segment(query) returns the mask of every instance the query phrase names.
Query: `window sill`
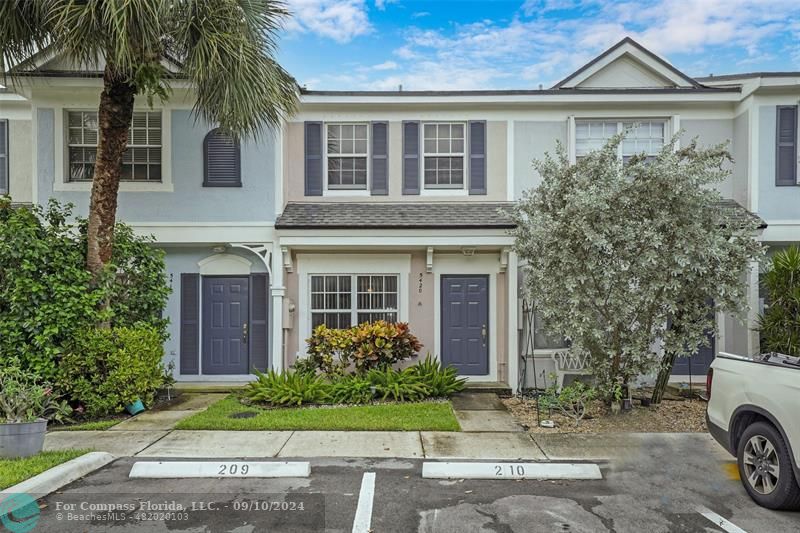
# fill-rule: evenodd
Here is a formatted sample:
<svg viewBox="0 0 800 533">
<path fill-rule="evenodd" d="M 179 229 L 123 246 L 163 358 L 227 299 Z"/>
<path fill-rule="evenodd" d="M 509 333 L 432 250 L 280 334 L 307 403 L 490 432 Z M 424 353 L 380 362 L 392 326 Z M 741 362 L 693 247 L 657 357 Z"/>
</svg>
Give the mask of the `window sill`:
<svg viewBox="0 0 800 533">
<path fill-rule="evenodd" d="M 174 190 L 172 183 L 166 182 L 137 182 L 121 181 L 119 187 L 119 192 L 173 192 Z M 57 192 L 87 192 L 91 191 L 92 181 L 86 181 L 84 182 L 55 182 L 53 190 Z"/>
<path fill-rule="evenodd" d="M 468 191 L 463 188 L 424 188 L 419 192 L 423 196 L 468 196 Z"/>
<path fill-rule="evenodd" d="M 365 196 L 366 197 L 371 196 L 371 191 L 364 189 L 328 189 L 324 191 L 324 196 L 333 197 L 361 196 Z"/>
</svg>

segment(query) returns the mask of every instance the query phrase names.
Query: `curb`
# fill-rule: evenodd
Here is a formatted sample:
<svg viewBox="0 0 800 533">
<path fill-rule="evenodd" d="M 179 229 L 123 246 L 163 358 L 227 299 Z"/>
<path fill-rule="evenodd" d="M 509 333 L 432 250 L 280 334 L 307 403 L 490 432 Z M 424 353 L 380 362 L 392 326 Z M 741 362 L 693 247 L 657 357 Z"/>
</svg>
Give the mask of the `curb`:
<svg viewBox="0 0 800 533">
<path fill-rule="evenodd" d="M 64 486 L 106 465 L 117 458 L 107 452 L 90 452 L 81 456 L 56 466 L 18 484 L 0 491 L 0 497 L 12 494 L 28 494 L 36 498 L 40 498 L 58 490 Z"/>
</svg>

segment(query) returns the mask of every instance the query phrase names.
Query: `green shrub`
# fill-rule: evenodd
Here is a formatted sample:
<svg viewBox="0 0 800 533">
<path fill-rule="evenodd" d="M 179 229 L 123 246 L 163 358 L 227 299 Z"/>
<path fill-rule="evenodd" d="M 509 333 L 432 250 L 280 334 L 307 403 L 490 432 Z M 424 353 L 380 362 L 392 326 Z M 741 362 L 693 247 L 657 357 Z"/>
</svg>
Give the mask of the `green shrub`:
<svg viewBox="0 0 800 533">
<path fill-rule="evenodd" d="M 61 423 L 69 420 L 69 416 L 72 411 L 66 401 L 60 399 L 55 395 L 51 386 L 42 382 L 31 372 L 21 369 L 10 363 L 6 368 L 0 368 L 0 423 L 22 423 L 33 422 L 40 418 L 55 421 Z"/>
<path fill-rule="evenodd" d="M 352 368 L 359 372 L 390 366 L 414 356 L 422 346 L 417 337 L 410 333 L 407 323 L 390 323 L 383 320 L 370 323 L 366 323 L 346 329 L 331 329 L 322 324 L 315 329 L 308 340 L 307 362 L 299 363 L 302 371 L 310 371 L 313 367 L 329 375 L 342 375 Z"/>
<path fill-rule="evenodd" d="M 558 392 L 555 385 L 548 387 L 543 395 L 539 397 L 538 401 L 541 408 L 551 410 L 556 409 L 574 420 L 576 426 L 578 426 L 580 420 L 584 417 L 586 410 L 586 404 L 597 397 L 597 390 L 587 385 L 583 381 L 575 380 L 570 385 L 562 387 Z"/>
<path fill-rule="evenodd" d="M 311 337 L 307 339 L 308 349 L 307 363 L 300 363 L 304 371 L 315 368 L 329 375 L 339 375 L 344 374 L 350 364 L 350 358 L 352 351 L 352 336 L 349 329 L 331 329 L 323 324 L 314 329 Z"/>
<path fill-rule="evenodd" d="M 466 382 L 466 378 L 458 378 L 456 369 L 452 367 L 443 368 L 440 361 L 432 357 L 429 353 L 424 360 L 417 363 L 408 369 L 417 375 L 421 381 L 428 389 L 430 396 L 435 397 L 447 397 L 464 389 Z"/>
<path fill-rule="evenodd" d="M 762 278 L 762 284 L 767 294 L 765 311 L 759 318 L 759 326 L 762 352 L 778 352 L 794 356 L 800 356 L 800 248 L 791 245 L 788 249 L 776 252 L 772 257 L 770 264 Z"/>
<path fill-rule="evenodd" d="M 430 396 L 429 390 L 416 373 L 409 369 L 405 369 L 401 371 L 395 370 L 390 367 L 386 367 L 382 369 L 373 369 L 368 372 L 366 376 L 375 388 L 376 396 L 382 400 L 391 399 L 397 401 L 415 401 L 423 399 Z"/>
<path fill-rule="evenodd" d="M 332 383 L 330 393 L 331 401 L 336 404 L 360 404 L 367 403 L 373 400 L 375 395 L 375 390 L 372 382 L 363 375 L 356 374 L 342 376 Z"/>
<path fill-rule="evenodd" d="M 330 398 L 330 384 L 321 376 L 305 373 L 286 371 L 278 373 L 272 370 L 265 373 L 254 370 L 257 377 L 257 381 L 249 383 L 244 392 L 245 396 L 252 401 L 280 405 L 320 404 L 328 402 Z"/>
<path fill-rule="evenodd" d="M 88 416 L 101 416 L 117 412 L 126 405 L 140 398 L 146 405 L 152 404 L 156 390 L 162 386 L 164 379 L 162 336 L 155 327 L 143 324 L 133 328 L 87 329 L 78 334 L 62 358 L 59 367 L 59 386 L 76 402 L 82 405 Z"/>
<path fill-rule="evenodd" d="M 156 328 L 163 342 L 166 338 L 167 320 L 161 317 L 170 290 L 166 279 L 163 251 L 151 246 L 152 240 L 135 236 L 130 228 L 120 223 L 116 223 L 112 261 L 97 283 L 93 283 L 85 267 L 85 221 L 80 219 L 74 223 L 70 204 L 63 206 L 52 200 L 47 207 L 12 208 L 8 198 L 0 198 L 0 368 L 12 359 L 18 360 L 22 369 L 31 371 L 41 379 L 52 382 L 57 381 L 59 361 L 68 344 L 85 330 L 105 322 L 114 327 L 132 327 L 141 322 Z"/>
<path fill-rule="evenodd" d="M 352 343 L 352 352 L 350 356 L 357 371 L 388 367 L 412 357 L 420 350 L 422 346 L 417 337 L 411 334 L 407 323 L 390 323 L 383 320 L 370 323 L 364 323 L 351 329 Z"/>
</svg>

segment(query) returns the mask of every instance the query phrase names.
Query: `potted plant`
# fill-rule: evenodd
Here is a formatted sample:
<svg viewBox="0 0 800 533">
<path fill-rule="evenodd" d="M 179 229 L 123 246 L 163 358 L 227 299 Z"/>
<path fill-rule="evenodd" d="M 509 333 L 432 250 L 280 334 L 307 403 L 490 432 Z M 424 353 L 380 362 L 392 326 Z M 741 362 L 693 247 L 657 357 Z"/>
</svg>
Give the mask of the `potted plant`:
<svg viewBox="0 0 800 533">
<path fill-rule="evenodd" d="M 53 393 L 52 387 L 38 381 L 34 375 L 15 367 L 0 369 L 0 458 L 11 458 L 26 457 L 38 454 L 42 449 L 48 420 L 54 420 L 58 422 L 67 421 L 69 415 L 72 411 L 66 401 L 60 400 Z"/>
<path fill-rule="evenodd" d="M 611 410 L 612 414 L 617 415 L 620 411 L 622 406 L 622 402 L 623 390 L 621 383 L 617 382 L 613 386 L 611 393 Z"/>
</svg>

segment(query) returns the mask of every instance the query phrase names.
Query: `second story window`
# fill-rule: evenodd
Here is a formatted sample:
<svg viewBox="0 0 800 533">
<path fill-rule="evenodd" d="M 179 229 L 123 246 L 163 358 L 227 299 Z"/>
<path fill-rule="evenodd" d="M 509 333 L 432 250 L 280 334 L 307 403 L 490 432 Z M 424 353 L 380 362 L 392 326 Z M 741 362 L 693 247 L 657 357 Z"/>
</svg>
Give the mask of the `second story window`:
<svg viewBox="0 0 800 533">
<path fill-rule="evenodd" d="M 665 142 L 666 120 L 655 120 L 648 119 L 623 121 L 607 120 L 575 120 L 575 158 L 580 158 L 593 151 L 601 149 L 611 137 L 628 129 L 628 133 L 619 148 L 619 156 L 625 161 L 634 154 L 644 153 L 649 157 L 655 157 L 663 147 Z"/>
<path fill-rule="evenodd" d="M 326 124 L 327 166 L 327 181 L 328 189 L 367 189 L 368 131 L 368 124 Z"/>
<path fill-rule="evenodd" d="M 135 111 L 133 115 L 131 127 L 128 134 L 127 148 L 123 157 L 121 181 L 161 182 L 161 158 L 162 138 L 161 111 Z M 69 181 L 91 181 L 93 176 L 98 136 L 98 126 L 97 111 L 68 111 L 67 116 L 68 131 L 67 135 L 68 147 Z"/>
<path fill-rule="evenodd" d="M 424 180 L 425 188 L 433 189 L 437 188 L 460 189 L 464 187 L 465 149 L 465 125 L 461 123 L 425 123 L 423 127 L 423 134 Z"/>
</svg>

